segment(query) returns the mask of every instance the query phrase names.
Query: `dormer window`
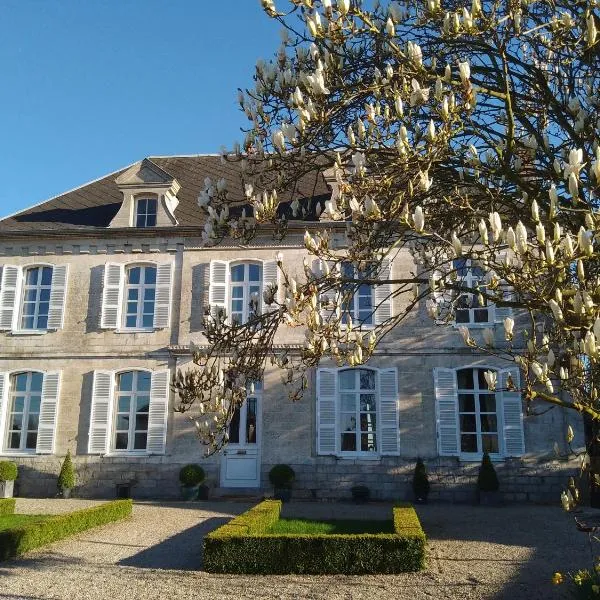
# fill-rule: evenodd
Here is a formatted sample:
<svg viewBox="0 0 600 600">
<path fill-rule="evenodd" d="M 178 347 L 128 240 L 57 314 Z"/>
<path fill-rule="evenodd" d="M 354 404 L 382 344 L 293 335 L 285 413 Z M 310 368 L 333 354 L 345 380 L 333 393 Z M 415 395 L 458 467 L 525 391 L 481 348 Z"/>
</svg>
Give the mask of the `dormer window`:
<svg viewBox="0 0 600 600">
<path fill-rule="evenodd" d="M 155 227 L 157 222 L 157 198 L 141 198 L 136 200 L 135 222 L 135 226 L 139 228 L 151 227 Z"/>
</svg>

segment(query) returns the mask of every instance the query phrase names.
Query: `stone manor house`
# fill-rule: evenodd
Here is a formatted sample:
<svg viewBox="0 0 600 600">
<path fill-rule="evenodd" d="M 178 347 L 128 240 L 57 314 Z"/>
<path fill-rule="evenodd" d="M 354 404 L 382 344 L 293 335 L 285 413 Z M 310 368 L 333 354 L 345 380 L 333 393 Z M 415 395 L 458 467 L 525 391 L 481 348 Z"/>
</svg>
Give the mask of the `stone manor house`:
<svg viewBox="0 0 600 600">
<path fill-rule="evenodd" d="M 425 458 L 435 498 L 470 501 L 481 456 L 486 449 L 496 461 L 503 491 L 508 500 L 556 502 L 571 465 L 556 458 L 553 443 L 563 446 L 566 427 L 571 422 L 582 442 L 580 418 L 557 408 L 535 417 L 525 416 L 519 394 L 489 391 L 482 372 L 491 367 L 504 382 L 509 372 L 518 381 L 518 369 L 465 347 L 455 327 L 433 325 L 423 306 L 383 341 L 372 361 L 357 370 L 324 364 L 312 374 L 311 387 L 300 402 L 291 403 L 276 368 L 269 366 L 231 425 L 229 445 L 223 452 L 206 459 L 189 418 L 173 411 L 175 400 L 168 384 L 174 371 L 192 366 L 190 344 L 203 345 L 203 317 L 208 304 L 224 306 L 231 318 L 247 319 L 249 296 L 277 278 L 275 254 L 281 252 L 288 267 L 302 271 L 304 229 L 333 226 L 316 220 L 314 209 L 303 222 L 292 222 L 289 236 L 279 245 L 268 235 L 246 247 L 228 244 L 205 248 L 201 242 L 202 216 L 196 202 L 206 177 L 226 179 L 232 197 L 245 198 L 236 166 L 210 156 L 151 157 L 0 221 L 0 458 L 18 462 L 20 495 L 55 495 L 58 470 L 67 449 L 74 455 L 80 496 L 105 497 L 131 493 L 135 497 L 178 497 L 178 470 L 186 463 L 201 463 L 215 495 L 238 491 L 269 492 L 268 472 L 275 463 L 287 463 L 296 470 L 295 496 L 322 499 L 349 496 L 352 485 L 366 484 L 376 498 L 408 498 L 415 458 Z M 379 303 L 389 292 L 386 286 L 360 287 L 350 310 L 367 326 L 403 309 L 401 299 Z M 471 328 L 495 327 L 500 341 L 506 309 L 479 306 L 465 299 L 456 319 Z M 292 196 L 313 207 L 336 192 L 322 173 L 299 180 Z M 410 253 L 402 251 L 386 269 L 392 277 L 415 269 Z M 275 343 L 292 347 L 303 343 L 303 331 L 282 331 Z M 464 276 L 471 282 L 479 276 L 476 266 L 464 264 Z"/>
</svg>

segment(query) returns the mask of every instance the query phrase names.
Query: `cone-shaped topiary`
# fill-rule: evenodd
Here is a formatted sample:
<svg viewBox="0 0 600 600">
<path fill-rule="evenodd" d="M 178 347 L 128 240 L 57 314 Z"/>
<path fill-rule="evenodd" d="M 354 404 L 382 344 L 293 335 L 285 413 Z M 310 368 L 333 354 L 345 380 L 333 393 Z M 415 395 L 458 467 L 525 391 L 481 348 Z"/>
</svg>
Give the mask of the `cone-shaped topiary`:
<svg viewBox="0 0 600 600">
<path fill-rule="evenodd" d="M 418 458 L 415 466 L 412 484 L 415 497 L 418 500 L 426 501 L 430 490 L 430 484 L 428 478 L 426 467 L 422 459 Z"/>
<path fill-rule="evenodd" d="M 59 475 L 57 484 L 60 491 L 64 490 L 68 490 L 72 489 L 75 485 L 75 473 L 70 453 L 70 451 L 68 451 L 63 462 Z"/>
<path fill-rule="evenodd" d="M 494 466 L 487 452 L 483 454 L 482 462 L 479 471 L 477 482 L 478 490 L 484 492 L 494 492 L 499 490 L 499 481 Z"/>
<path fill-rule="evenodd" d="M 10 461 L 0 461 L 0 481 L 13 481 L 17 478 L 18 472 L 17 465 Z"/>
</svg>

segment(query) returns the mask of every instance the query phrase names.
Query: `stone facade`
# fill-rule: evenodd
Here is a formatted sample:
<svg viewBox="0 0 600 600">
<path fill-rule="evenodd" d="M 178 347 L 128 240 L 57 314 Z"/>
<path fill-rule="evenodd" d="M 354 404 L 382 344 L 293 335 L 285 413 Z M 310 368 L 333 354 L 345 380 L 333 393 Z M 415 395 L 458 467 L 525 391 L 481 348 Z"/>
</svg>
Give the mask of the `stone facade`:
<svg viewBox="0 0 600 600">
<path fill-rule="evenodd" d="M 302 231 L 292 232 L 283 245 L 266 239 L 244 249 L 234 246 L 204 247 L 196 232 L 180 233 L 174 223 L 169 232 L 163 227 L 158 235 L 129 235 L 120 227 L 108 229 L 101 236 L 66 230 L 61 234 L 29 233 L 27 237 L 5 234 L 0 242 L 0 265 L 68 264 L 69 271 L 63 328 L 40 335 L 0 332 L 0 374 L 31 370 L 58 371 L 62 374 L 53 454 L 12 454 L 2 445 L 3 454 L 20 465 L 18 490 L 21 495 L 44 496 L 56 494 L 56 479 L 64 453 L 71 450 L 78 475 L 78 495 L 86 497 L 115 497 L 118 486 L 128 486 L 135 498 L 173 498 L 179 495 L 178 471 L 185 463 L 198 462 L 206 469 L 209 487 L 222 488 L 223 456 L 205 457 L 188 418 L 172 410 L 176 399 L 170 397 L 164 454 L 126 456 L 108 452 L 102 455 L 90 454 L 88 445 L 94 372 L 131 369 L 170 370 L 192 368 L 189 344 L 203 345 L 202 320 L 208 300 L 210 260 L 272 260 L 278 251 L 291 272 L 302 273 Z M 455 368 L 468 366 L 503 367 L 497 360 L 478 355 L 465 347 L 455 327 L 433 325 L 422 307 L 407 317 L 382 343 L 369 366 L 397 369 L 399 416 L 399 456 L 348 458 L 317 455 L 317 403 L 315 379 L 301 401 L 292 404 L 276 370 L 270 367 L 266 370 L 258 425 L 260 490 L 270 494 L 269 469 L 277 463 L 289 463 L 296 472 L 295 495 L 326 500 L 349 496 L 352 485 L 367 484 L 375 498 L 410 498 L 412 473 L 417 456 L 426 459 L 432 485 L 431 499 L 465 501 L 473 499 L 478 463 L 438 455 L 433 369 L 437 367 Z M 583 443 L 581 419 L 557 408 L 539 416 L 524 417 L 525 455 L 496 463 L 506 500 L 554 503 L 575 465 L 557 460 L 552 449 L 555 442 L 564 449 L 564 432 L 570 423 L 576 431 L 576 445 Z M 100 327 L 105 263 L 173 263 L 170 326 L 146 332 L 125 332 Z M 392 275 L 399 276 L 415 269 L 409 252 L 402 252 L 394 259 Z M 303 344 L 303 332 L 291 329 L 280 331 L 275 343 L 287 346 Z M 397 300 L 392 310 L 398 315 L 405 307 Z M 502 344 L 502 330 L 498 325 L 498 344 Z"/>
</svg>

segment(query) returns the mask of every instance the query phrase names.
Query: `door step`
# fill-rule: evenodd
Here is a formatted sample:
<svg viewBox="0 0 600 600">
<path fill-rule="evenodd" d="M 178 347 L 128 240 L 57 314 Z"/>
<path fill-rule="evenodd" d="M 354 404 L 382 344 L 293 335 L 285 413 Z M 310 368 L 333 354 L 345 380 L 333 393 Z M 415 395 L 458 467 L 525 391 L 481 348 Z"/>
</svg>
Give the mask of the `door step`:
<svg viewBox="0 0 600 600">
<path fill-rule="evenodd" d="M 264 497 L 264 492 L 259 488 L 241 488 L 219 487 L 211 489 L 210 497 L 214 499 L 250 501 L 261 501 Z"/>
</svg>

